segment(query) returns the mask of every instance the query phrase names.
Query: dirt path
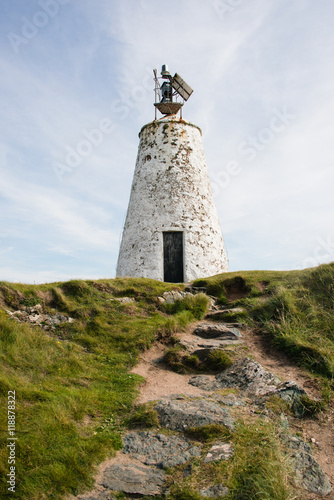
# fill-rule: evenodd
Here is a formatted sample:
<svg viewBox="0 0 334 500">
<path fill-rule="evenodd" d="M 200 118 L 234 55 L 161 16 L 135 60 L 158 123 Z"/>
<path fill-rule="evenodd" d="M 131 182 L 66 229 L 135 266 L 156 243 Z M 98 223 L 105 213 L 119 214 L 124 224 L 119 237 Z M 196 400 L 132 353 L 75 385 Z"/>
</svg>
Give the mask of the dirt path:
<svg viewBox="0 0 334 500">
<path fill-rule="evenodd" d="M 132 370 L 132 372 L 142 376 L 146 379 L 145 383 L 140 387 L 140 395 L 137 401 L 139 403 L 143 403 L 156 400 L 164 396 L 178 393 L 182 393 L 192 395 L 199 395 L 204 394 L 202 390 L 187 384 L 192 375 L 180 375 L 170 370 L 161 362 L 167 345 L 161 344 L 155 344 L 152 348 L 142 354 L 139 362 Z M 250 356 L 263 366 L 267 370 L 273 373 L 283 381 L 292 380 L 305 389 L 309 396 L 320 399 L 319 385 L 316 379 L 314 379 L 303 369 L 293 364 L 285 354 L 271 348 L 260 335 L 256 334 L 252 329 L 246 327 L 241 329 L 243 343 L 243 356 Z M 197 323 L 193 323 L 185 332 L 174 335 L 180 340 L 189 341 L 192 336 L 191 332 L 195 329 Z M 245 346 L 248 350 L 244 350 Z"/>
<path fill-rule="evenodd" d="M 186 394 L 195 396 L 199 396 L 203 394 L 203 390 L 193 386 L 188 383 L 192 375 L 184 375 L 178 374 L 167 369 L 161 362 L 163 355 L 166 350 L 166 346 L 161 344 L 157 344 L 140 356 L 140 362 L 132 370 L 133 373 L 143 376 L 146 380 L 140 389 L 140 395 L 137 401 L 139 403 L 145 403 L 149 401 L 154 401 L 173 394 Z"/>
</svg>

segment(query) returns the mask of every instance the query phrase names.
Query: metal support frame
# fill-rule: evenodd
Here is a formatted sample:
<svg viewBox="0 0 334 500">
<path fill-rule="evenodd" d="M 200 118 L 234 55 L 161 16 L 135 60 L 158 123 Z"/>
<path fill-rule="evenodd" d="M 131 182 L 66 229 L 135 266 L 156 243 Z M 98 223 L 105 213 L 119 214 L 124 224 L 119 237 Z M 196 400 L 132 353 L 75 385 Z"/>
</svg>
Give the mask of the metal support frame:
<svg viewBox="0 0 334 500">
<path fill-rule="evenodd" d="M 159 105 L 161 102 L 161 87 L 159 83 L 159 80 L 169 80 L 172 84 L 173 78 L 169 75 L 168 77 L 160 78 L 157 75 L 157 69 L 153 69 L 155 85 L 154 92 L 155 90 L 155 122 L 157 119 L 157 110 L 159 109 Z M 174 113 L 169 113 L 165 114 L 160 110 L 159 110 L 164 116 L 168 116 L 170 114 L 177 114 L 179 110 L 180 112 L 180 117 L 182 120 L 182 108 L 185 101 L 185 99 L 174 89 L 172 96 L 176 98 L 176 100 L 171 104 L 179 104 L 179 106 L 174 106 L 178 108 L 179 109 Z M 182 97 L 182 104 L 177 101 L 178 97 Z"/>
</svg>

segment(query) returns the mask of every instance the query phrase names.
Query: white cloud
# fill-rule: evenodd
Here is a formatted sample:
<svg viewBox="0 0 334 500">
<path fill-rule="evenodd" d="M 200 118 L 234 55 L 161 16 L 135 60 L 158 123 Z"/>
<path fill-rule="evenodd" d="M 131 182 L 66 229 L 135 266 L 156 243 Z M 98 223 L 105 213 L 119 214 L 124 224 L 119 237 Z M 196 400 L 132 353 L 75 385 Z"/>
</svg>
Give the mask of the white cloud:
<svg viewBox="0 0 334 500">
<path fill-rule="evenodd" d="M 67 244 L 76 247 L 84 244 L 87 249 L 91 247 L 103 249 L 111 248 L 119 239 L 106 227 L 111 217 L 103 211 L 102 207 L 86 206 L 83 200 L 73 200 L 59 193 L 54 189 L 48 189 L 23 181 L 14 180 L 2 173 L 2 181 L 0 191 L 3 197 L 15 207 L 16 214 L 20 216 L 21 223 L 27 223 L 27 231 L 23 230 L 27 238 L 32 226 L 36 232 L 42 231 L 43 237 L 46 233 L 49 237 L 65 240 Z M 11 233 L 20 236 L 22 227 L 16 229 L 11 227 Z"/>
</svg>

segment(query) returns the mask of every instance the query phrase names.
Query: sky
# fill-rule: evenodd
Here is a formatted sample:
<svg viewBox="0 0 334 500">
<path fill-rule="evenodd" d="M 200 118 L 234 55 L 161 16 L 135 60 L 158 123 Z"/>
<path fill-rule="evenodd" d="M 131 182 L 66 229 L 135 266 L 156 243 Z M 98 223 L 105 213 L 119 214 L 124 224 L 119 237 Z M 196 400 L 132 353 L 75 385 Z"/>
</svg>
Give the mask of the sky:
<svg viewBox="0 0 334 500">
<path fill-rule="evenodd" d="M 114 278 L 121 235 L 129 198 L 141 127 L 154 119 L 153 69 L 167 63 L 171 73 L 178 72 L 195 91 L 183 108 L 183 117 L 201 127 L 207 162 L 231 271 L 258 269 L 290 270 L 311 267 L 334 260 L 333 196 L 334 178 L 333 120 L 334 114 L 334 3 L 324 0 L 174 0 L 162 3 L 152 0 L 2 0 L 0 4 L 0 107 L 0 280 L 28 283 L 39 283 L 76 279 Z"/>
</svg>

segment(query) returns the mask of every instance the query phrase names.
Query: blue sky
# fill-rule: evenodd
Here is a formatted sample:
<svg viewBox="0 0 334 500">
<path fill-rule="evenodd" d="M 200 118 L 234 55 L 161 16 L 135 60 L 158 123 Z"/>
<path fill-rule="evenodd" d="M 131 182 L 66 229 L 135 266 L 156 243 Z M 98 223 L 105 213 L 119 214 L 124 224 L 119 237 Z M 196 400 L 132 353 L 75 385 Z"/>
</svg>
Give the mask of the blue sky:
<svg viewBox="0 0 334 500">
<path fill-rule="evenodd" d="M 139 129 L 154 118 L 152 69 L 167 63 L 172 73 L 177 72 L 193 87 L 194 93 L 184 107 L 184 117 L 202 128 L 207 162 L 229 259 L 230 270 L 253 269 L 298 269 L 334 260 L 333 197 L 334 173 L 333 128 L 334 106 L 334 3 L 327 0 L 190 0 L 170 0 L 167 4 L 149 0 L 2 0 L 0 7 L 1 38 L 0 42 L 1 98 L 0 143 L 0 280 L 36 283 L 79 278 L 101 278 L 114 277 L 122 228 L 126 213 L 137 152 Z"/>
</svg>

